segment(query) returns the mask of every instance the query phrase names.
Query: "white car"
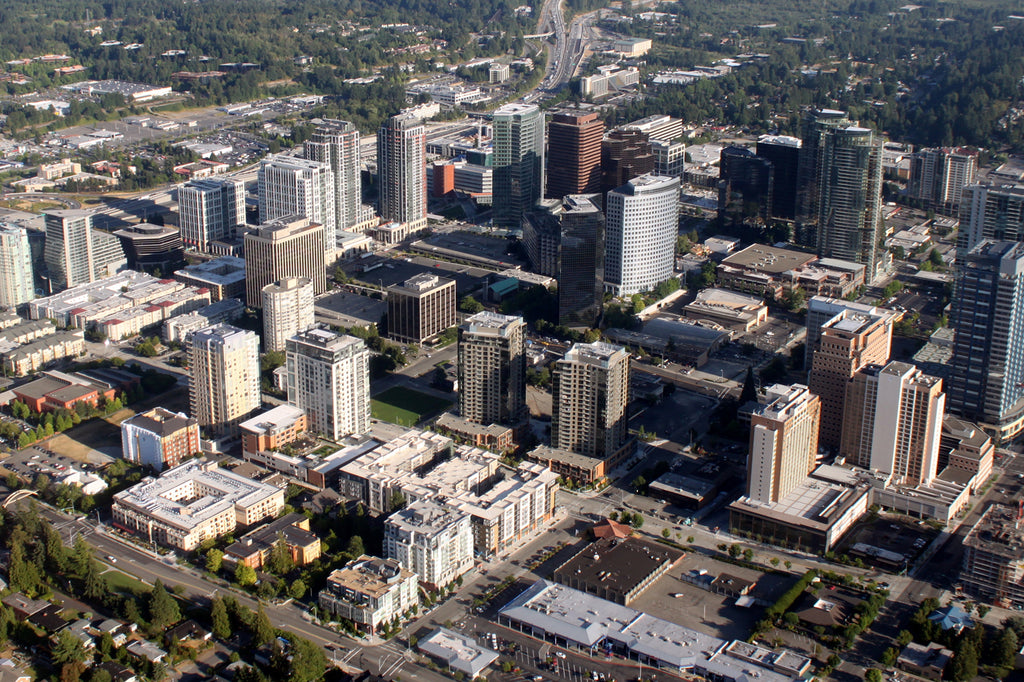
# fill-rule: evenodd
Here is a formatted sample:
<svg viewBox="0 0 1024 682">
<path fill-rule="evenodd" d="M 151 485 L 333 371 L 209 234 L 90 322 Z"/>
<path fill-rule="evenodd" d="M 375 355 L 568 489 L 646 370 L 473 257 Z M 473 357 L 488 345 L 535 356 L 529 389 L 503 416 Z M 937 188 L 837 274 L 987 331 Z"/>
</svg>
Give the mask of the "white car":
<svg viewBox="0 0 1024 682">
<path fill-rule="evenodd" d="M 559 658 L 564 659 L 566 658 L 566 654 L 560 651 L 558 651 L 554 654 Z"/>
</svg>

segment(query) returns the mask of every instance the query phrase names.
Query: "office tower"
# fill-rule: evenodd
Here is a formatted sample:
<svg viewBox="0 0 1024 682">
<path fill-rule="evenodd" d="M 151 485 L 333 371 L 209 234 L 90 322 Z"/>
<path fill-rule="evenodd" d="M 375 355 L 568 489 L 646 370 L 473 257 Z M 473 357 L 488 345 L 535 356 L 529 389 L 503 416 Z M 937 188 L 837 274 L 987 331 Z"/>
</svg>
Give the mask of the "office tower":
<svg viewBox="0 0 1024 682">
<path fill-rule="evenodd" d="M 773 213 L 772 205 L 773 171 L 771 163 L 766 159 L 743 147 L 730 146 L 723 149 L 720 157 L 719 204 L 718 213 L 727 225 L 738 225 L 749 219 L 760 219 L 766 222 Z"/>
<path fill-rule="evenodd" d="M 771 195 L 772 195 L 771 217 L 783 220 L 795 220 L 797 211 L 796 207 L 799 163 L 802 143 L 799 138 L 775 135 L 766 135 L 759 138 L 756 147 L 756 154 L 771 163 L 772 169 Z"/>
<path fill-rule="evenodd" d="M 923 149 L 910 156 L 910 169 L 907 193 L 910 198 L 919 200 L 928 208 L 945 211 L 953 210 L 960 205 L 964 188 L 974 183 L 977 170 L 978 150 L 959 146 L 958 148 L 937 148 Z"/>
<path fill-rule="evenodd" d="M 630 356 L 622 347 L 600 342 L 574 344 L 564 357 L 556 362 L 552 374 L 552 406 L 551 443 L 553 447 L 600 459 L 616 459 L 628 438 L 628 413 L 630 374 Z"/>
<path fill-rule="evenodd" d="M 574 113 L 555 113 L 548 126 L 548 151 L 547 196 L 558 200 L 567 195 L 599 192 L 601 183 L 601 147 L 605 123 L 594 113 Z"/>
<path fill-rule="evenodd" d="M 388 336 L 399 341 L 419 344 L 436 336 L 457 323 L 456 306 L 456 281 L 428 273 L 421 273 L 400 284 L 393 285 L 387 288 L 387 298 L 388 314 L 387 322 Z"/>
<path fill-rule="evenodd" d="M 314 289 L 312 281 L 306 277 L 287 277 L 267 285 L 262 290 L 263 326 L 264 330 L 263 347 L 265 352 L 285 350 L 286 340 L 292 336 L 315 326 L 314 301 Z"/>
<path fill-rule="evenodd" d="M 958 235 L 958 249 L 969 250 L 985 239 L 1000 241 L 1024 241 L 1024 185 L 972 185 L 963 189 L 962 200 L 960 206 L 960 229 Z"/>
<path fill-rule="evenodd" d="M 351 434 L 364 434 L 370 425 L 369 364 L 370 351 L 361 339 L 320 328 L 314 328 L 298 333 L 286 341 L 286 364 L 288 380 L 288 402 L 306 411 L 309 430 L 335 440 Z"/>
<path fill-rule="evenodd" d="M 334 179 L 331 167 L 326 163 L 274 154 L 261 161 L 258 173 L 259 213 L 260 222 L 264 224 L 275 220 L 292 216 L 301 216 L 322 226 L 324 236 L 321 248 L 332 260 L 335 249 L 335 239 L 329 237 L 337 232 Z"/>
<path fill-rule="evenodd" d="M 179 227 L 184 245 L 208 253 L 213 242 L 233 239 L 236 234 L 236 230 L 245 224 L 245 181 L 233 179 L 202 179 L 191 181 L 179 188 L 177 194 L 179 206 Z"/>
<path fill-rule="evenodd" d="M 121 423 L 122 451 L 124 459 L 130 462 L 147 466 L 159 472 L 166 468 L 173 468 L 183 461 L 201 452 L 199 427 L 197 421 L 182 413 L 175 413 L 160 406 L 138 414 Z"/>
<path fill-rule="evenodd" d="M 255 333 L 226 324 L 219 324 L 193 332 L 189 352 L 190 380 L 190 413 L 207 437 L 219 438 L 238 436 L 238 425 L 261 405 L 259 354 L 259 339 Z"/>
<path fill-rule="evenodd" d="M 876 364 L 866 366 L 857 371 L 847 386 L 840 453 L 850 463 L 891 475 L 891 483 L 912 486 L 930 484 L 937 474 L 945 399 L 941 379 L 924 374 L 913 365 L 895 361 L 884 366 Z"/>
<path fill-rule="evenodd" d="M 561 199 L 542 199 L 527 213 L 523 222 L 522 244 L 534 272 L 551 277 L 558 277 L 558 254 L 560 239 L 560 221 L 563 210 L 563 203 Z"/>
<path fill-rule="evenodd" d="M 654 172 L 655 159 L 647 132 L 617 128 L 608 133 L 602 143 L 602 182 L 601 191 L 606 192 L 622 186 L 634 178 Z"/>
<path fill-rule="evenodd" d="M 684 132 L 682 119 L 672 117 L 668 115 L 653 115 L 619 126 L 622 130 L 643 132 L 651 142 L 660 141 L 668 142 L 682 138 Z"/>
<path fill-rule="evenodd" d="M 362 192 L 361 178 L 360 133 L 351 122 L 338 120 L 322 120 L 316 128 L 311 139 L 304 142 L 304 157 L 308 160 L 319 162 L 328 165 L 333 176 L 335 215 L 337 231 L 347 230 L 359 222 L 358 215 Z M 327 238 L 330 242 L 332 235 L 327 234 Z"/>
<path fill-rule="evenodd" d="M 474 566 L 472 519 L 467 513 L 450 508 L 434 500 L 419 500 L 387 517 L 384 530 L 384 553 L 386 558 L 395 560 L 418 576 L 421 584 L 427 589 L 439 589 L 450 584 Z"/>
<path fill-rule="evenodd" d="M 493 225 L 509 229 L 519 229 L 526 214 L 544 194 L 544 152 L 545 134 L 543 113 L 537 105 L 509 104 L 498 108 L 493 114 L 494 159 L 493 164 Z"/>
<path fill-rule="evenodd" d="M 796 219 L 800 224 L 808 227 L 811 233 L 809 244 L 813 246 L 817 243 L 816 229 L 822 190 L 820 174 L 824 166 L 824 156 L 827 150 L 826 136 L 833 129 L 853 124 L 845 112 L 826 109 L 811 109 L 804 112 L 801 123 L 801 143 L 797 173 L 796 198 Z"/>
<path fill-rule="evenodd" d="M 525 399 L 525 379 L 526 369 L 524 347 L 525 324 L 522 317 L 510 316 L 485 311 L 469 316 L 459 328 L 458 354 L 459 408 L 462 417 L 471 422 L 484 425 L 495 423 L 511 425 L 524 421 L 528 415 Z"/>
<path fill-rule="evenodd" d="M 159 269 L 165 274 L 184 264 L 184 248 L 179 230 L 173 227 L 146 223 L 141 223 L 114 232 L 126 254 L 129 269 Z"/>
<path fill-rule="evenodd" d="M 748 487 L 747 496 L 753 500 L 764 503 L 778 502 L 804 481 L 816 464 L 822 406 L 820 399 L 807 386 L 796 384 L 789 386 L 777 384 L 766 388 L 766 402 L 758 406 L 751 416 L 751 423 L 747 478 Z"/>
<path fill-rule="evenodd" d="M 394 115 L 386 120 L 380 129 L 377 139 L 378 156 L 377 161 L 379 180 L 379 214 L 385 221 L 409 224 L 409 231 L 416 231 L 426 226 L 426 210 L 427 204 L 426 187 L 425 132 L 421 119 L 409 113 Z"/>
<path fill-rule="evenodd" d="M 880 319 L 885 329 L 885 338 L 889 346 L 879 351 L 884 361 L 891 355 L 891 341 L 893 324 L 903 317 L 899 312 L 875 306 L 823 296 L 813 296 L 807 302 L 806 332 L 804 368 L 808 372 L 812 365 L 813 353 L 817 348 L 822 329 L 828 324 L 844 315 L 852 314 Z"/>
<path fill-rule="evenodd" d="M 599 206 L 599 195 L 565 196 L 560 222 L 560 234 L 558 256 L 558 324 L 570 327 L 596 327 L 602 311 L 603 299 L 605 218 Z"/>
<path fill-rule="evenodd" d="M 807 121 L 801 156 L 800 178 L 800 191 L 805 192 L 801 219 L 804 229 L 810 228 L 816 235 L 817 252 L 821 256 L 851 261 L 866 265 L 866 279 L 871 282 L 881 274 L 886 263 L 886 252 L 882 246 L 884 227 L 881 217 L 882 164 L 880 143 L 871 130 L 855 125 L 841 112 L 826 110 L 811 112 Z"/>
<path fill-rule="evenodd" d="M 847 385 L 856 372 L 866 365 L 887 363 L 891 343 L 891 322 L 885 317 L 844 310 L 821 327 L 816 349 L 812 352 L 812 362 L 808 378 L 808 385 L 811 391 L 821 397 L 821 421 L 819 442 L 822 447 L 838 448 L 841 442 L 843 417 Z"/>
<path fill-rule="evenodd" d="M 960 251 L 952 304 L 951 325 L 955 330 L 948 396 L 949 409 L 965 419 L 977 422 L 998 441 L 1008 440 L 1024 429 L 1024 243 L 984 240 L 968 252 Z"/>
<path fill-rule="evenodd" d="M 248 307 L 259 308 L 262 304 L 262 290 L 266 285 L 288 277 L 305 277 L 312 281 L 314 294 L 318 295 L 326 290 L 326 269 L 324 252 L 325 228 L 305 217 L 291 215 L 262 225 L 246 233 L 244 237 L 244 245 L 246 276 L 246 300 Z"/>
<path fill-rule="evenodd" d="M 651 140 L 650 142 L 655 162 L 653 173 L 657 175 L 682 177 L 685 172 L 686 143 L 680 141 Z"/>
<path fill-rule="evenodd" d="M 680 178 L 645 175 L 628 181 L 625 185 L 609 192 L 606 197 L 606 229 L 604 274 L 606 290 L 618 296 L 625 296 L 651 289 L 673 275 L 676 236 L 678 232 Z"/>
<path fill-rule="evenodd" d="M 0 222 L 0 308 L 14 308 L 35 298 L 33 279 L 33 268 L 32 255 L 27 231 L 23 228 Z"/>
<path fill-rule="evenodd" d="M 84 210 L 44 210 L 46 236 L 44 258 L 48 270 L 51 289 L 53 293 L 114 274 L 127 265 L 127 260 L 117 237 L 107 233 L 94 230 L 92 226 L 92 213 Z"/>
</svg>

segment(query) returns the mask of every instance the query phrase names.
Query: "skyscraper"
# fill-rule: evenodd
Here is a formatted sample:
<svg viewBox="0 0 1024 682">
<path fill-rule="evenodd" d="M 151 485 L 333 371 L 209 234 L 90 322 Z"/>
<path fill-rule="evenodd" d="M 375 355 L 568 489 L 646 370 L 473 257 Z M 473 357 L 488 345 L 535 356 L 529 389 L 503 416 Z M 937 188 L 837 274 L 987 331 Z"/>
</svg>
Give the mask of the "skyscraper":
<svg viewBox="0 0 1024 682">
<path fill-rule="evenodd" d="M 92 213 L 85 210 L 51 210 L 44 212 L 46 235 L 44 257 L 50 281 L 51 291 L 55 293 L 80 284 L 92 282 L 115 273 L 127 265 L 127 260 L 118 238 L 108 233 L 97 231 L 92 228 Z"/>
<path fill-rule="evenodd" d="M 560 235 L 558 251 L 558 324 L 570 327 L 595 327 L 602 311 L 604 271 L 605 217 L 598 205 L 599 195 L 570 195 L 563 198 L 563 211 L 560 217 Z"/>
<path fill-rule="evenodd" d="M 887 363 L 891 343 L 891 321 L 882 316 L 876 316 L 844 310 L 822 326 L 813 356 L 808 379 L 809 390 L 821 397 L 821 420 L 819 442 L 824 447 L 836 448 L 840 447 L 847 385 L 856 372 L 866 365 Z"/>
<path fill-rule="evenodd" d="M 469 316 L 459 328 L 458 351 L 459 407 L 461 416 L 470 422 L 485 425 L 494 423 L 512 425 L 523 422 L 528 415 L 525 399 L 525 384 L 526 365 L 524 347 L 525 324 L 522 317 L 510 316 L 485 311 Z"/>
<path fill-rule="evenodd" d="M 311 280 L 314 295 L 322 293 L 326 290 L 326 270 L 323 245 L 325 229 L 304 216 L 285 216 L 247 232 L 244 238 L 246 277 L 246 302 L 250 307 L 259 308 L 262 304 L 262 290 L 266 285 L 288 277 L 304 277 Z"/>
<path fill-rule="evenodd" d="M 313 328 L 299 333 L 288 339 L 286 345 L 286 364 L 288 380 L 288 402 L 306 411 L 309 430 L 335 440 L 354 433 L 363 434 L 369 428 L 370 412 L 369 379 L 369 350 L 361 339 L 320 328 Z"/>
<path fill-rule="evenodd" d="M 302 216 L 322 226 L 325 235 L 321 248 L 332 260 L 335 249 L 335 239 L 331 238 L 337 231 L 335 208 L 334 174 L 327 163 L 280 155 L 272 155 L 261 162 L 258 173 L 259 209 L 260 222 L 264 223 L 290 216 Z"/>
<path fill-rule="evenodd" d="M 795 384 L 791 386 L 777 384 L 767 388 L 765 403 L 757 407 L 751 417 L 747 480 L 748 484 L 747 496 L 753 500 L 764 503 L 778 502 L 803 482 L 814 467 L 816 461 L 821 410 L 821 401 L 806 386 Z"/>
<path fill-rule="evenodd" d="M 746 219 L 759 218 L 766 221 L 773 215 L 772 203 L 772 192 L 774 185 L 772 164 L 766 159 L 743 147 L 729 146 L 722 150 L 720 161 L 719 200 L 719 214 L 728 225 L 742 224 Z"/>
<path fill-rule="evenodd" d="M 547 197 L 559 199 L 567 195 L 595 193 L 600 191 L 601 181 L 601 147 L 605 123 L 594 113 L 567 112 L 554 114 L 548 126 L 548 150 Z"/>
<path fill-rule="evenodd" d="M 286 340 L 299 332 L 313 327 L 315 323 L 314 304 L 314 289 L 312 281 L 306 277 L 286 277 L 262 288 L 263 325 L 264 329 L 263 342 L 264 352 L 285 350 Z"/>
<path fill-rule="evenodd" d="M 259 354 L 259 339 L 255 333 L 226 324 L 219 324 L 193 332 L 189 352 L 190 382 L 190 412 L 204 433 L 215 438 L 230 437 L 238 434 L 238 425 L 261 405 Z"/>
<path fill-rule="evenodd" d="M 909 197 L 919 200 L 928 208 L 946 212 L 951 211 L 960 205 L 964 188 L 974 183 L 977 170 L 977 150 L 964 147 L 956 148 L 932 148 L 919 150 L 910 157 L 910 171 L 907 192 Z"/>
<path fill-rule="evenodd" d="M 958 235 L 958 249 L 969 250 L 985 239 L 993 240 L 1024 241 L 1024 185 L 993 185 L 979 184 L 965 187 L 962 192 L 962 200 L 960 204 L 960 229 Z"/>
<path fill-rule="evenodd" d="M 903 316 L 899 312 L 871 305 L 822 296 L 812 296 L 807 302 L 806 334 L 804 367 L 808 372 L 812 366 L 813 354 L 817 349 L 822 329 L 827 325 L 845 315 L 860 315 L 881 320 L 885 330 L 884 337 L 891 345 L 892 327 Z M 891 347 L 887 347 L 879 351 L 880 356 L 887 360 L 891 353 Z"/>
<path fill-rule="evenodd" d="M 645 175 L 631 180 L 624 185 L 607 193 L 606 202 L 606 229 L 604 274 L 606 290 L 618 296 L 626 296 L 650 289 L 672 276 L 674 269 L 675 244 L 679 221 L 679 178 Z"/>
<path fill-rule="evenodd" d="M 854 124 L 841 112 L 821 110 L 810 113 L 806 122 L 801 158 L 800 178 L 803 195 L 801 220 L 804 228 L 815 231 L 818 255 L 861 263 L 866 266 L 866 277 L 870 282 L 881 274 L 886 263 L 886 252 L 881 245 L 884 225 L 881 219 L 882 162 L 881 145 L 871 130 Z"/>
<path fill-rule="evenodd" d="M 801 139 L 793 137 L 764 135 L 757 140 L 756 155 L 767 160 L 772 165 L 772 177 L 771 192 L 772 198 L 771 217 L 784 220 L 795 220 L 796 210 L 799 163 L 801 149 Z"/>
<path fill-rule="evenodd" d="M 1018 242 L 984 240 L 968 251 L 960 250 L 952 305 L 951 326 L 955 329 L 951 376 L 948 388 L 948 403 L 951 411 L 968 420 L 977 422 L 997 440 L 1007 440 L 1024 430 L 1024 243 Z"/>
<path fill-rule="evenodd" d="M 411 113 L 403 113 L 391 117 L 384 122 L 378 134 L 377 141 L 378 154 L 377 159 L 380 192 L 379 203 L 379 215 L 386 221 L 407 224 L 411 233 L 426 227 L 426 209 L 427 205 L 426 186 L 425 129 L 420 119 Z"/>
<path fill-rule="evenodd" d="M 875 364 L 860 368 L 847 386 L 840 454 L 856 465 L 893 475 L 891 483 L 902 485 L 928 485 L 937 474 L 945 399 L 941 379 L 924 374 L 914 366 L 903 362 L 891 362 L 884 366 Z"/>
<path fill-rule="evenodd" d="M 606 192 L 615 189 L 640 176 L 654 172 L 656 160 L 647 133 L 640 130 L 616 128 L 610 131 L 602 142 L 602 178 L 601 191 Z"/>
<path fill-rule="evenodd" d="M 311 139 L 304 142 L 304 155 L 306 159 L 326 164 L 330 167 L 334 180 L 335 219 L 338 230 L 347 230 L 357 223 L 362 190 L 361 180 L 359 132 L 351 122 L 338 120 L 323 120 L 316 128 Z"/>
<path fill-rule="evenodd" d="M 545 134 L 543 113 L 537 105 L 509 104 L 498 108 L 493 115 L 494 158 L 493 163 L 493 222 L 495 226 L 511 229 L 519 229 L 526 214 L 544 194 L 544 150 Z"/>
<path fill-rule="evenodd" d="M 630 356 L 622 347 L 600 342 L 574 344 L 564 357 L 556 362 L 552 374 L 552 406 L 551 443 L 553 447 L 600 459 L 618 461 L 622 455 L 622 448 L 628 440 L 628 413 L 630 374 Z"/>
<path fill-rule="evenodd" d="M 232 179 L 203 179 L 190 181 L 178 189 L 179 217 L 181 238 L 186 247 L 192 247 L 204 252 L 209 252 L 212 242 L 231 239 L 235 236 L 237 228 L 245 224 L 245 190 L 244 181 Z"/>
<path fill-rule="evenodd" d="M 14 308 L 35 298 L 33 279 L 33 265 L 28 235 L 25 229 L 17 226 L 0 223 L 0 308 Z"/>
</svg>

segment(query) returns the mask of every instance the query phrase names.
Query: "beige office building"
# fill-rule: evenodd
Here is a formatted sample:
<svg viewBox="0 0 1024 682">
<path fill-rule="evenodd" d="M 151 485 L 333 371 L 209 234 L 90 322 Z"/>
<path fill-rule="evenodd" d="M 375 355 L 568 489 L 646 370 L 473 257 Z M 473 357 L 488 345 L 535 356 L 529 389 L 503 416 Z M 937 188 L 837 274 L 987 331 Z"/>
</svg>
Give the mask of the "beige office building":
<svg viewBox="0 0 1024 682">
<path fill-rule="evenodd" d="M 285 341 L 295 334 L 313 327 L 315 323 L 313 282 L 307 277 L 288 277 L 263 287 L 262 293 L 264 335 L 263 342 L 264 352 L 285 350 Z"/>
<path fill-rule="evenodd" d="M 388 316 L 388 336 L 396 340 L 409 343 L 421 343 L 432 338 L 456 324 L 456 286 L 455 281 L 424 272 L 402 283 L 390 286 L 387 290 Z"/>
<path fill-rule="evenodd" d="M 195 332 L 192 336 L 190 350 L 190 409 L 192 417 L 199 423 L 201 431 L 207 435 L 218 438 L 238 435 L 238 425 L 261 406 L 259 355 L 259 339 L 255 333 L 225 324 L 218 324 Z"/>
<path fill-rule="evenodd" d="M 790 386 L 776 384 L 767 389 L 767 402 L 757 408 L 751 416 L 750 451 L 748 458 L 748 499 L 768 504 L 777 502 L 804 483 L 814 467 L 817 453 L 819 427 L 822 405 L 820 399 L 805 386 L 797 384 Z"/>
<path fill-rule="evenodd" d="M 561 360 L 555 363 L 552 378 L 552 408 L 551 443 L 553 447 L 604 460 L 612 460 L 609 469 L 619 460 L 628 438 L 628 412 L 630 373 L 630 357 L 622 347 L 600 342 L 574 344 Z"/>
<path fill-rule="evenodd" d="M 885 317 L 858 313 L 844 310 L 821 328 L 816 348 L 813 353 L 808 382 L 809 390 L 821 397 L 821 424 L 819 440 L 821 447 L 839 448 L 842 437 L 842 425 L 847 385 L 858 370 L 870 364 L 885 364 L 888 360 L 891 338 L 891 325 Z"/>
<path fill-rule="evenodd" d="M 524 421 L 529 416 L 525 400 L 525 357 L 524 344 L 525 324 L 523 318 L 484 311 L 471 316 L 460 326 L 458 345 L 459 408 L 462 417 L 474 423 L 486 425 L 494 423 L 510 425 Z"/>
<path fill-rule="evenodd" d="M 945 400 L 941 379 L 924 374 L 914 366 L 903 362 L 891 362 L 884 366 L 872 365 L 862 368 L 854 375 L 847 388 L 843 424 L 843 436 L 840 451 L 853 464 L 891 475 L 891 483 L 899 485 L 929 485 L 937 475 Z"/>
<path fill-rule="evenodd" d="M 262 305 L 262 290 L 267 285 L 288 277 L 305 277 L 312 281 L 314 295 L 326 292 L 326 263 L 324 253 L 325 228 L 303 217 L 294 215 L 268 222 L 249 232 L 244 237 L 244 246 L 246 273 L 246 304 L 257 309 Z"/>
</svg>

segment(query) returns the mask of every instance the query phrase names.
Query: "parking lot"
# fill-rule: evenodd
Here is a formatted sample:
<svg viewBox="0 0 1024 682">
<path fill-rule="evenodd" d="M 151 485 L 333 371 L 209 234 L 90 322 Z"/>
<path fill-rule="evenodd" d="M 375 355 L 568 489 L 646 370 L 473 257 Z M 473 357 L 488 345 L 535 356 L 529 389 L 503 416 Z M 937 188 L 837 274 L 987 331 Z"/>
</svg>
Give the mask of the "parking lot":
<svg viewBox="0 0 1024 682">
<path fill-rule="evenodd" d="M 848 553 L 851 557 L 855 556 L 852 549 L 855 544 L 862 543 L 904 556 L 907 562 L 911 563 L 927 546 L 939 532 L 923 521 L 917 522 L 905 518 L 885 515 L 859 525 L 846 535 L 836 551 L 837 555 Z M 855 554 L 866 563 L 881 569 L 892 570 L 897 567 L 880 562 L 873 562 L 871 557 Z"/>
<path fill-rule="evenodd" d="M 2 466 L 9 471 L 27 480 L 31 481 L 41 474 L 45 474 L 51 478 L 62 475 L 72 468 L 91 469 L 90 465 L 85 465 L 70 458 L 52 451 L 45 443 L 38 446 L 32 446 L 19 452 L 15 452 L 2 461 Z"/>
<path fill-rule="evenodd" d="M 315 312 L 318 320 L 330 324 L 347 327 L 360 326 L 366 326 L 380 323 L 387 309 L 387 305 L 384 301 L 353 293 L 342 291 L 324 294 L 315 301 Z"/>
</svg>

